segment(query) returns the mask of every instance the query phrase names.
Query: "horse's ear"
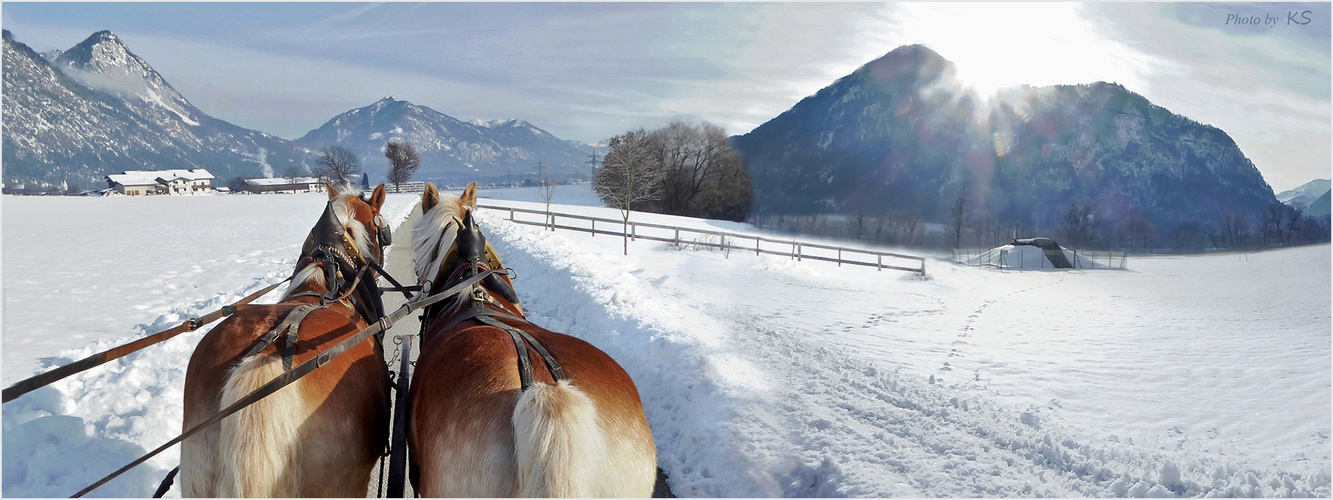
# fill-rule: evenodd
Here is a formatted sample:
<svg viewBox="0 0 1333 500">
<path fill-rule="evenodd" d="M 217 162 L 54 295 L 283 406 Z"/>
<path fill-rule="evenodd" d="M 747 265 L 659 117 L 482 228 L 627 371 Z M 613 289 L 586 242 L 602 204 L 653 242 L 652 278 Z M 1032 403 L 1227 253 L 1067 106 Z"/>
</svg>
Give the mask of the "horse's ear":
<svg viewBox="0 0 1333 500">
<path fill-rule="evenodd" d="M 339 194 L 332 184 L 325 182 L 325 187 L 329 197 L 329 200 L 332 201 L 337 198 Z"/>
<path fill-rule="evenodd" d="M 427 182 L 421 203 L 422 210 L 423 214 L 427 212 L 436 205 L 438 204 L 439 198 L 439 194 L 437 188 L 432 184 L 434 183 Z"/>
<path fill-rule="evenodd" d="M 385 186 L 384 184 L 380 184 L 374 189 L 372 194 L 368 203 L 373 209 L 375 212 L 379 212 L 384 203 L 386 195 Z"/>
<path fill-rule="evenodd" d="M 476 208 L 476 195 L 477 183 L 473 182 L 466 187 L 460 199 L 460 205 L 467 207 Z"/>
</svg>

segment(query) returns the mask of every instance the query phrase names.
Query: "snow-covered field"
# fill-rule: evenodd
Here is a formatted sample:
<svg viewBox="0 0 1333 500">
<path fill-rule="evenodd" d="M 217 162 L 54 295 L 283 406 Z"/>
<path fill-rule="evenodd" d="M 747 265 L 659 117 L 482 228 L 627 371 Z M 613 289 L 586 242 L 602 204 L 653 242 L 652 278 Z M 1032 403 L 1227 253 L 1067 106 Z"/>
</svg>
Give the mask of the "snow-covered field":
<svg viewBox="0 0 1333 500">
<path fill-rule="evenodd" d="M 1131 258 L 1129 271 L 1023 272 L 967 268 L 931 259 L 928 280 L 901 273 L 764 255 L 672 249 L 661 243 L 638 240 L 623 257 L 620 239 L 510 224 L 493 210 L 478 219 L 507 265 L 520 273 L 516 286 L 533 321 L 589 340 L 615 357 L 637 381 L 672 489 L 680 496 L 1330 496 L 1330 254 L 1328 245 L 1243 255 Z M 3 198 L 4 384 L 210 311 L 287 275 L 306 233 L 323 208 L 323 194 L 171 198 Z M 200 331 L 23 397 L 3 408 L 3 495 L 64 497 L 179 433 L 184 366 Z M 175 449 L 94 493 L 101 496 L 148 496 L 179 457 Z M 534 190 L 482 191 L 483 203 L 535 207 Z M 635 220 L 741 231 L 743 225 L 644 215 Z M 558 190 L 556 203 L 596 205 L 586 185 Z M 390 195 L 390 220 L 403 221 L 417 198 Z M 606 208 L 559 206 L 556 210 L 618 217 Z"/>
</svg>

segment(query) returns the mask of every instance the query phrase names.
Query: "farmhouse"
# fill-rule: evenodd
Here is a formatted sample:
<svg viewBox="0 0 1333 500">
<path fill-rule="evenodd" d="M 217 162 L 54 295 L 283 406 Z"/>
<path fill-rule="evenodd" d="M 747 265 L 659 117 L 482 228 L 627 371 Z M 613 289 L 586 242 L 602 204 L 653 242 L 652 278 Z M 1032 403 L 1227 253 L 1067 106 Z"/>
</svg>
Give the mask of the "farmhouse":
<svg viewBox="0 0 1333 500">
<path fill-rule="evenodd" d="M 122 194 L 131 196 L 169 194 L 191 194 L 213 192 L 212 181 L 215 177 L 205 169 L 189 169 L 185 170 L 125 171 L 120 174 L 112 174 L 105 177 L 109 187 Z"/>
<path fill-rule="evenodd" d="M 315 177 L 278 177 L 276 178 L 253 178 L 244 180 L 247 191 L 257 193 L 291 193 L 324 192 L 324 181 Z"/>
</svg>

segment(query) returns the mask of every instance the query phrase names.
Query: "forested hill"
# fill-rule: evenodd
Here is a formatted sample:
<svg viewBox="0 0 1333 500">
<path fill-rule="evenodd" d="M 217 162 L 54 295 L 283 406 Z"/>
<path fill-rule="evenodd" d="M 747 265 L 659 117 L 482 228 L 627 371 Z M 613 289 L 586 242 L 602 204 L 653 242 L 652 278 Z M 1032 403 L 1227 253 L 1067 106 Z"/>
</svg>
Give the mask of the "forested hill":
<svg viewBox="0 0 1333 500">
<path fill-rule="evenodd" d="M 923 45 L 903 46 L 842 78 L 749 133 L 732 138 L 754 181 L 756 213 L 767 214 L 862 213 L 876 215 L 902 210 L 928 221 L 949 222 L 960 198 L 969 220 L 985 219 L 993 225 L 1036 230 L 1059 227 L 1072 206 L 1101 228 L 1115 228 L 1131 220 L 1149 223 L 1156 233 L 1168 235 L 1183 225 L 1208 225 L 1233 214 L 1254 219 L 1277 199 L 1263 177 L 1225 132 L 1169 111 L 1114 83 L 1008 89 L 986 102 L 957 81 L 953 64 Z"/>
</svg>

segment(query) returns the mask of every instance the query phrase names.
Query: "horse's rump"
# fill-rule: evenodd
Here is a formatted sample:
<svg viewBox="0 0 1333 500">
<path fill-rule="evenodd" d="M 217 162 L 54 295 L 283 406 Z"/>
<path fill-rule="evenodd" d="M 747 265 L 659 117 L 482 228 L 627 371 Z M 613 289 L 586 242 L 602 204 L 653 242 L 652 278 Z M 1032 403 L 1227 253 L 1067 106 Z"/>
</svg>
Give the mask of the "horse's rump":
<svg viewBox="0 0 1333 500">
<path fill-rule="evenodd" d="M 555 384 L 536 351 L 525 345 L 533 361 L 534 385 L 521 392 L 517 353 L 513 341 L 503 330 L 488 326 L 459 327 L 453 332 L 436 334 L 420 354 L 412 386 L 411 450 L 424 478 L 421 493 L 426 496 L 650 496 L 655 475 L 655 448 L 631 378 L 608 355 L 579 339 L 525 324 L 519 327 L 539 341 L 558 359 L 569 380 Z"/>
<path fill-rule="evenodd" d="M 383 446 L 387 420 L 387 374 L 378 350 L 370 341 L 357 345 L 327 365 L 224 419 L 217 425 L 185 441 L 182 450 L 182 483 L 185 496 L 255 497 L 344 496 L 364 494 L 370 471 Z M 296 307 L 290 303 L 242 310 L 213 329 L 200 343 L 192 357 L 186 378 L 194 382 L 186 385 L 185 427 L 191 427 L 221 408 L 226 407 L 283 374 L 281 338 L 255 356 L 242 357 L 258 339 Z M 310 313 L 300 325 L 293 364 L 302 363 L 366 326 L 343 314 L 323 308 Z M 348 472 L 365 467 L 364 478 Z"/>
</svg>

